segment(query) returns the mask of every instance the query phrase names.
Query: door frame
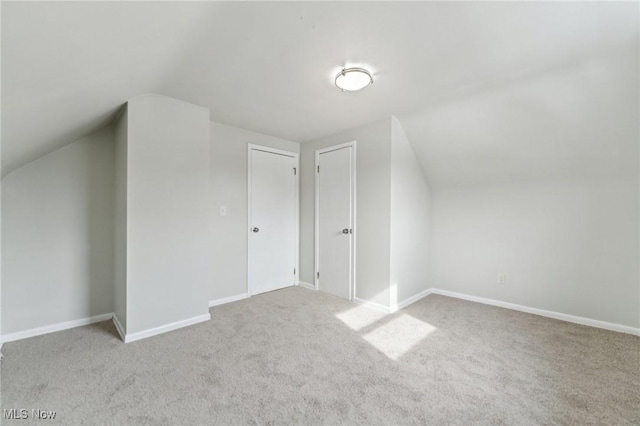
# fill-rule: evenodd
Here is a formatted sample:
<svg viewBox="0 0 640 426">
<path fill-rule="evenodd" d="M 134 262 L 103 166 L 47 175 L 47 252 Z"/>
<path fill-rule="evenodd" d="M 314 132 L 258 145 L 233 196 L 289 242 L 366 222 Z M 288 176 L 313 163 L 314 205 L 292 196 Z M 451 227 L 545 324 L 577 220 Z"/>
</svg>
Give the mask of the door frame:
<svg viewBox="0 0 640 426">
<path fill-rule="evenodd" d="M 316 291 L 319 290 L 319 280 L 318 276 L 319 268 L 319 219 L 320 197 L 319 191 L 320 187 L 319 173 L 318 170 L 321 154 L 337 150 L 348 147 L 352 147 L 351 170 L 351 204 L 350 209 L 351 213 L 352 233 L 352 237 L 350 251 L 350 267 L 349 300 L 354 301 L 356 293 L 356 245 L 357 237 L 356 212 L 356 139 L 352 141 L 316 150 L 315 153 L 315 165 L 314 169 L 315 179 L 315 220 L 314 243 L 315 256 L 314 263 L 314 286 Z"/>
<path fill-rule="evenodd" d="M 248 143 L 247 148 L 247 276 L 247 294 L 249 297 L 253 295 L 251 284 L 251 240 L 252 234 L 251 230 L 252 226 L 252 151 L 255 150 L 294 158 L 295 162 L 295 227 L 294 231 L 295 256 L 294 265 L 295 269 L 294 280 L 295 287 L 299 284 L 299 221 L 299 210 L 300 206 L 299 193 L 300 169 L 299 164 L 299 153 L 278 149 L 256 144 Z"/>
</svg>

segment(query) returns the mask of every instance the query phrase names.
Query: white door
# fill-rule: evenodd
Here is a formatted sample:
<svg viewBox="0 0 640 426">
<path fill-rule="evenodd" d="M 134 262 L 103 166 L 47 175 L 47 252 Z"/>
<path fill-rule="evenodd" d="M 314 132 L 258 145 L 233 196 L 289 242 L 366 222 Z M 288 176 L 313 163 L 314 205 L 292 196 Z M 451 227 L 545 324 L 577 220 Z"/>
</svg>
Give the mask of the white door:
<svg viewBox="0 0 640 426">
<path fill-rule="evenodd" d="M 316 285 L 319 290 L 347 299 L 353 299 L 353 254 L 354 238 L 353 213 L 355 189 L 354 175 L 354 149 L 353 142 L 345 145 L 320 150 L 316 152 L 316 188 L 317 194 L 316 221 Z"/>
<path fill-rule="evenodd" d="M 268 151 L 250 144 L 249 151 L 249 222 L 248 293 L 253 295 L 295 285 L 297 260 L 297 228 L 298 224 L 297 165 L 298 159 L 296 154 Z"/>
</svg>

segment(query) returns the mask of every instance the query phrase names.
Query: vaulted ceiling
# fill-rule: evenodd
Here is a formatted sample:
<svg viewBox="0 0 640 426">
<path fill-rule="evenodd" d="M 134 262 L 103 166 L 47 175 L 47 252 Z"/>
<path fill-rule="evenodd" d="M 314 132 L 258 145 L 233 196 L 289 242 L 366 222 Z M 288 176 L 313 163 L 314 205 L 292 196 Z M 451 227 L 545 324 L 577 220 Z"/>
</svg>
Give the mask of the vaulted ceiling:
<svg viewBox="0 0 640 426">
<path fill-rule="evenodd" d="M 304 143 L 314 139 L 394 115 L 399 117 L 432 185 L 439 187 L 548 179 L 564 179 L 638 173 L 640 9 L 639 3 L 587 2 L 583 3 L 433 2 L 276 2 L 2 2 L 2 173 L 6 173 L 108 124 L 124 101 L 143 93 L 160 93 L 210 108 L 212 120 Z M 359 93 L 341 93 L 332 83 L 341 66 L 365 66 L 374 72 L 375 84 Z"/>
</svg>

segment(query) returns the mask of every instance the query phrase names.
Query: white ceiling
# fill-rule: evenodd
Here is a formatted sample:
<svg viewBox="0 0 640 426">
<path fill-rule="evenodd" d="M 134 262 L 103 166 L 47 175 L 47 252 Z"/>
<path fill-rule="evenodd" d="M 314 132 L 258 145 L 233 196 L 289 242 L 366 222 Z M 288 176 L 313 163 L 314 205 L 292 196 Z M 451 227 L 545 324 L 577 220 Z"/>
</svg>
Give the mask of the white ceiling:
<svg viewBox="0 0 640 426">
<path fill-rule="evenodd" d="M 2 2 L 2 162 L 3 174 L 109 123 L 118 107 L 138 94 L 154 92 L 209 107 L 212 120 L 296 141 L 304 142 L 393 115 L 399 116 L 433 186 L 440 187 L 509 181 L 588 177 L 638 172 L 639 68 L 639 3 L 579 3 L 433 2 L 425 3 L 345 2 L 335 3 L 91 2 Z M 342 66 L 365 66 L 374 72 L 375 84 L 360 93 L 342 93 L 333 86 L 333 78 Z"/>
</svg>

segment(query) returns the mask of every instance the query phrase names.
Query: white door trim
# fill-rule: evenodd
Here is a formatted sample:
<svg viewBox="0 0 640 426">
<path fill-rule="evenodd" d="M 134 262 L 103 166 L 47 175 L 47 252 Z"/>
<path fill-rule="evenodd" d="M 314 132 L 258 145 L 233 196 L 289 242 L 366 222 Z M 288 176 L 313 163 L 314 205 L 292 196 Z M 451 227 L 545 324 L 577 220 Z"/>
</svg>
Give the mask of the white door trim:
<svg viewBox="0 0 640 426">
<path fill-rule="evenodd" d="M 315 290 L 319 290 L 319 281 L 318 277 L 319 265 L 319 204 L 320 200 L 319 193 L 319 174 L 318 169 L 321 154 L 348 147 L 352 147 L 351 170 L 351 221 L 353 231 L 350 252 L 350 267 L 349 300 L 354 300 L 356 296 L 356 238 L 357 233 L 356 216 L 356 140 L 320 149 L 315 151 L 315 165 L 314 169 L 315 179 L 315 220 L 314 243 L 315 254 L 314 265 L 314 284 Z"/>
<path fill-rule="evenodd" d="M 299 279 L 299 186 L 300 173 L 299 160 L 299 153 L 292 152 L 264 146 L 249 143 L 247 149 L 247 278 L 247 293 L 249 297 L 253 295 L 251 287 L 250 267 L 251 263 L 250 255 L 252 218 L 251 214 L 252 210 L 252 184 L 251 174 L 252 170 L 252 151 L 255 150 L 292 157 L 295 161 L 295 221 L 295 264 L 294 285 L 298 285 Z"/>
</svg>

